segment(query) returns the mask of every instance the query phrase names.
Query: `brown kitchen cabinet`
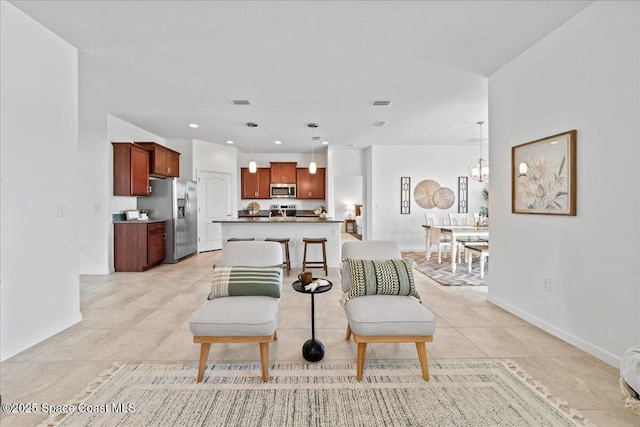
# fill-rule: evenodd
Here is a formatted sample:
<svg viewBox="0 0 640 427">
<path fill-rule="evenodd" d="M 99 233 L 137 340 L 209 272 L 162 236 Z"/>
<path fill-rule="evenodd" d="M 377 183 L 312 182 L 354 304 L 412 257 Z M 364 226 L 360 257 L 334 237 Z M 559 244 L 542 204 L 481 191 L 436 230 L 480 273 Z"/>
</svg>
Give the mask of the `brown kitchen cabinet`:
<svg viewBox="0 0 640 427">
<path fill-rule="evenodd" d="M 114 172 L 113 181 L 113 195 L 118 196 L 149 196 L 149 170 L 150 154 L 145 149 L 130 142 L 113 142 L 113 168 Z"/>
<path fill-rule="evenodd" d="M 257 168 L 256 173 L 250 173 L 248 168 L 241 168 L 241 199 L 271 199 L 270 192 L 270 168 Z"/>
<path fill-rule="evenodd" d="M 317 168 L 316 174 L 310 174 L 308 168 L 297 168 L 296 172 L 297 178 L 297 199 L 325 199 L 325 168 Z"/>
<path fill-rule="evenodd" d="M 139 220 L 138 222 L 128 222 L 114 223 L 114 266 L 116 272 L 142 272 L 163 261 L 165 254 L 165 221 L 147 223 Z"/>
<path fill-rule="evenodd" d="M 274 184 L 286 183 L 289 184 L 296 184 L 296 170 L 297 162 L 270 162 L 271 179 L 271 183 Z"/>
<path fill-rule="evenodd" d="M 152 142 L 135 142 L 135 144 L 144 148 L 150 152 L 149 174 L 153 177 L 163 178 L 168 177 L 179 177 L 180 173 L 180 153 L 170 149 L 168 147 Z"/>
</svg>

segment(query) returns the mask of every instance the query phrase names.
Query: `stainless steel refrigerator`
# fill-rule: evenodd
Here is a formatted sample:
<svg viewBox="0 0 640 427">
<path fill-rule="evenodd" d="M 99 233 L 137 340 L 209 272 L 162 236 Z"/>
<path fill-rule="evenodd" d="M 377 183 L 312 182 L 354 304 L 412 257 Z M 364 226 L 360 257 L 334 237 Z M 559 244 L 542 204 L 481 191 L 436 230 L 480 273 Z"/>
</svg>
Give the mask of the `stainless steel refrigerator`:
<svg viewBox="0 0 640 427">
<path fill-rule="evenodd" d="M 166 234 L 165 254 L 164 263 L 176 263 L 181 259 L 197 252 L 197 199 L 196 182 L 179 178 L 169 178 L 151 181 L 151 194 L 147 197 L 138 197 L 138 209 L 148 209 L 150 219 L 167 219 L 165 228 Z"/>
</svg>

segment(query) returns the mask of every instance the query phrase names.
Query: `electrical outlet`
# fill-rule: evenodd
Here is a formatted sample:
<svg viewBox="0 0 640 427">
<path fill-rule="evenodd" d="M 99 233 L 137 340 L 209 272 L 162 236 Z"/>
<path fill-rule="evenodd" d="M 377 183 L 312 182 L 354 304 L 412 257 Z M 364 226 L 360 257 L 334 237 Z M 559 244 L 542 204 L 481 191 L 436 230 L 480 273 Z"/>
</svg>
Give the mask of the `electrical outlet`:
<svg viewBox="0 0 640 427">
<path fill-rule="evenodd" d="M 64 205 L 58 204 L 57 207 L 57 216 L 60 217 L 66 217 L 67 213 L 66 206 Z"/>
<path fill-rule="evenodd" d="M 547 292 L 551 292 L 551 278 L 543 278 L 542 283 L 542 289 Z"/>
</svg>

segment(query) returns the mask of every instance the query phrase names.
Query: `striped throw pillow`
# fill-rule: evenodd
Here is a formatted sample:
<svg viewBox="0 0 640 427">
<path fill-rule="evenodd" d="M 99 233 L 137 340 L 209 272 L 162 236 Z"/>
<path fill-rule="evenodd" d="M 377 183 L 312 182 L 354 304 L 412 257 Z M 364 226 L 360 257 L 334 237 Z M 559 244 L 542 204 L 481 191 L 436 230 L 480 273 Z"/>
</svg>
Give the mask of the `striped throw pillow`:
<svg viewBox="0 0 640 427">
<path fill-rule="evenodd" d="M 353 259 L 348 258 L 342 261 L 347 267 L 349 271 L 352 283 L 350 289 L 345 296 L 346 300 L 354 297 L 368 295 L 393 295 L 412 296 L 418 299 L 421 299 L 415 288 L 415 284 L 412 271 L 413 262 L 410 258 L 400 259 L 371 260 Z"/>
<path fill-rule="evenodd" d="M 282 266 L 259 267 L 250 267 L 236 266 L 230 267 L 218 266 L 214 268 L 213 278 L 211 290 L 208 299 L 213 299 L 218 297 L 235 296 L 268 296 L 276 298 L 280 298 L 280 279 L 282 272 Z"/>
</svg>

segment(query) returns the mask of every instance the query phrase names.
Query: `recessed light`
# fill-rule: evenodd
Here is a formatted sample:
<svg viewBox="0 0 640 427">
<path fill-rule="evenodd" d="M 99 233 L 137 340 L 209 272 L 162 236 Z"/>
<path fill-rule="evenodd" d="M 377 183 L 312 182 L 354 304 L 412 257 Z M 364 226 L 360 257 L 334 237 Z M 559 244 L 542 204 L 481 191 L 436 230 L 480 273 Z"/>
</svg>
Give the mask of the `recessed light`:
<svg viewBox="0 0 640 427">
<path fill-rule="evenodd" d="M 233 144 L 234 142 L 235 141 L 227 140 L 226 143 L 229 144 Z"/>
<path fill-rule="evenodd" d="M 199 125 L 194 123 L 190 123 L 189 126 L 189 127 L 194 128 L 198 128 L 199 126 Z"/>
<path fill-rule="evenodd" d="M 324 145 L 328 145 L 329 144 L 328 141 L 323 141 L 322 144 Z"/>
<path fill-rule="evenodd" d="M 277 145 L 283 144 L 282 143 L 282 142 L 278 140 L 277 139 L 274 143 Z"/>
</svg>

